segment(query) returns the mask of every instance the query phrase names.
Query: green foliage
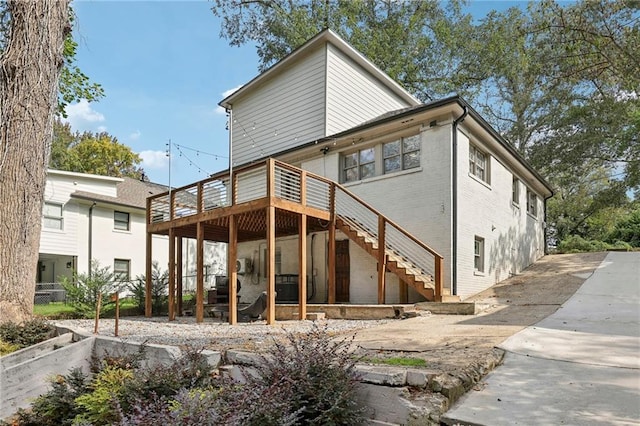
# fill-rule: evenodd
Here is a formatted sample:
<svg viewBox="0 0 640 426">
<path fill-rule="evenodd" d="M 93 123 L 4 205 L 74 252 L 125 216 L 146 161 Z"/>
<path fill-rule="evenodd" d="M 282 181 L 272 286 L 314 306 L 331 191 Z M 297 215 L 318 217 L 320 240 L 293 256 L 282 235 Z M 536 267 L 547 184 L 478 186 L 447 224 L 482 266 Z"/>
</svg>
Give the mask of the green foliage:
<svg viewBox="0 0 640 426">
<path fill-rule="evenodd" d="M 99 261 L 91 260 L 91 274 L 80 274 L 74 273 L 73 279 L 63 278 L 61 283 L 66 292 L 68 302 L 73 306 L 76 313 L 85 317 L 90 318 L 95 316 L 99 295 L 102 295 L 102 300 L 100 312 L 104 310 L 105 305 L 109 302 L 109 295 L 120 290 L 124 283 L 114 281 L 114 274 L 110 271 L 110 267 L 100 267 Z"/>
<path fill-rule="evenodd" d="M 20 346 L 14 343 L 10 343 L 3 341 L 5 340 L 0 339 L 0 356 L 2 356 L 16 351 L 20 349 Z"/>
<path fill-rule="evenodd" d="M 564 253 L 594 252 L 612 250 L 620 250 L 627 251 L 632 249 L 631 245 L 624 241 L 616 241 L 612 244 L 597 240 L 586 240 L 581 237 L 576 235 L 572 235 L 561 241 L 557 249 L 559 253 Z"/>
<path fill-rule="evenodd" d="M 365 358 L 360 361 L 376 364 L 381 364 L 398 366 L 417 367 L 427 367 L 427 362 L 423 359 L 417 358 L 395 357 L 390 358 Z"/>
<path fill-rule="evenodd" d="M 90 385 L 91 392 L 79 396 L 75 399 L 75 403 L 83 411 L 74 418 L 74 423 L 86 422 L 92 425 L 110 425 L 119 420 L 116 410 L 118 398 L 122 396 L 124 387 L 129 380 L 133 379 L 134 375 L 133 371 L 116 367 L 107 366 L 95 376 Z"/>
<path fill-rule="evenodd" d="M 151 289 L 152 305 L 152 313 L 156 315 L 160 314 L 167 302 L 168 296 L 168 270 L 162 271 L 157 261 L 154 261 L 152 265 L 152 285 Z M 133 294 L 136 304 L 140 313 L 144 313 L 145 309 L 146 281 L 145 275 L 141 274 L 136 277 L 127 287 L 129 291 Z"/>
<path fill-rule="evenodd" d="M 55 329 L 44 320 L 39 318 L 34 318 L 22 324 L 7 322 L 0 324 L 0 340 L 6 343 L 16 345 L 20 348 L 27 347 L 51 338 Z"/>
<path fill-rule="evenodd" d="M 30 410 L 19 410 L 16 416 L 16 424 L 23 426 L 69 426 L 73 424 L 73 420 L 82 412 L 81 407 L 77 404 L 76 399 L 90 391 L 87 385 L 88 378 L 80 369 L 73 369 L 65 376 L 57 376 L 51 379 L 51 390 L 40 396 L 34 401 Z"/>
<path fill-rule="evenodd" d="M 69 124 L 56 121 L 54 125 L 54 132 L 49 167 L 55 169 L 76 172 L 121 177 L 125 176 L 140 179 L 144 172 L 140 165 L 142 159 L 127 146 L 119 143 L 117 139 L 105 132 L 97 133 L 88 132 L 80 133 L 73 133 Z"/>
<path fill-rule="evenodd" d="M 619 221 L 615 226 L 609 236 L 609 241 L 615 241 L 628 243 L 631 247 L 640 247 L 640 208 L 636 208 L 629 216 Z"/>
</svg>

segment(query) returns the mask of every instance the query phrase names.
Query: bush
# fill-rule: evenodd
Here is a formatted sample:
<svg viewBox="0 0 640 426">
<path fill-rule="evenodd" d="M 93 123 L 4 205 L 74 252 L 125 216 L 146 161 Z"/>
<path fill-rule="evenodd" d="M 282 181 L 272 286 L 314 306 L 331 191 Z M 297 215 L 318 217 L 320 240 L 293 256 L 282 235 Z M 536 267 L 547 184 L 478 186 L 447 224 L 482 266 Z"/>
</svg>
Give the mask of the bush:
<svg viewBox="0 0 640 426">
<path fill-rule="evenodd" d="M 20 346 L 16 344 L 6 342 L 2 340 L 0 340 L 0 356 L 2 356 L 16 351 L 20 349 Z"/>
<path fill-rule="evenodd" d="M 156 315 L 160 314 L 167 302 L 168 296 L 168 270 L 162 271 L 159 266 L 158 262 L 154 261 L 152 265 L 152 286 L 151 290 L 152 304 L 152 313 Z M 133 294 L 139 313 L 143 314 L 145 310 L 146 282 L 146 276 L 143 274 L 137 276 L 133 281 L 128 284 L 127 289 Z"/>
<path fill-rule="evenodd" d="M 109 267 L 101 268 L 98 261 L 91 260 L 91 274 L 80 274 L 74 273 L 72 281 L 65 276 L 61 282 L 66 292 L 68 301 L 74 308 L 75 312 L 87 318 L 93 318 L 95 315 L 98 301 L 101 294 L 102 302 L 100 313 L 109 301 L 109 295 L 120 290 L 122 283 L 114 281 L 114 276 Z"/>
<path fill-rule="evenodd" d="M 0 340 L 8 344 L 13 344 L 18 346 L 18 349 L 30 346 L 48 339 L 54 335 L 54 328 L 44 320 L 39 318 L 34 318 L 22 324 L 7 322 L 0 324 Z"/>
</svg>

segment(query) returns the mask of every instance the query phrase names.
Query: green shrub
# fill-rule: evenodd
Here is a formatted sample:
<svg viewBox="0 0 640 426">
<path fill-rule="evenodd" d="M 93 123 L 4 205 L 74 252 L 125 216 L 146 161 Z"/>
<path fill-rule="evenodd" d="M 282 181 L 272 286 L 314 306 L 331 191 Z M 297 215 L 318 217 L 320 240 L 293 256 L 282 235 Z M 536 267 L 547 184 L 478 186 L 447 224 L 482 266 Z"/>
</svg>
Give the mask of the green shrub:
<svg viewBox="0 0 640 426">
<path fill-rule="evenodd" d="M 48 339 L 54 335 L 54 328 L 43 319 L 39 318 L 34 318 L 22 324 L 7 322 L 0 324 L 0 340 L 10 344 L 14 344 L 21 348 L 27 347 Z"/>
<path fill-rule="evenodd" d="M 16 351 L 20 349 L 19 345 L 13 343 L 9 343 L 2 340 L 0 340 L 0 356 L 2 356 Z"/>
<path fill-rule="evenodd" d="M 623 241 L 633 247 L 640 247 L 640 209 L 636 209 L 625 219 L 617 223 L 614 229 L 609 236 L 609 241 Z"/>
<path fill-rule="evenodd" d="M 34 401 L 30 410 L 19 410 L 15 417 L 14 424 L 24 426 L 69 426 L 73 424 L 73 420 L 81 413 L 81 409 L 76 402 L 76 399 L 82 395 L 86 394 L 89 390 L 87 386 L 87 378 L 84 374 L 81 369 L 75 369 L 65 376 L 57 376 L 50 380 L 52 388 L 47 393 L 40 396 Z"/>
<path fill-rule="evenodd" d="M 68 302 L 74 307 L 75 312 L 87 318 L 94 318 L 100 294 L 102 297 L 100 313 L 109 302 L 109 295 L 120 290 L 123 284 L 119 282 L 114 281 L 114 274 L 110 271 L 110 267 L 101 268 L 98 261 L 91 260 L 91 274 L 79 274 L 75 273 L 72 279 L 64 277 L 61 282 L 66 292 Z"/>
<path fill-rule="evenodd" d="M 79 396 L 75 399 L 75 403 L 83 411 L 75 417 L 74 422 L 86 422 L 92 425 L 110 425 L 120 420 L 116 409 L 119 397 L 123 394 L 123 390 L 126 383 L 134 377 L 134 371 L 112 366 L 106 366 L 95 376 L 90 385 L 91 392 Z"/>
<path fill-rule="evenodd" d="M 168 294 L 168 270 L 162 271 L 159 266 L 158 262 L 154 261 L 152 265 L 152 286 L 151 290 L 152 306 L 152 313 L 156 315 L 160 314 L 167 304 Z M 133 294 L 139 313 L 143 314 L 145 310 L 146 282 L 146 276 L 143 274 L 138 276 L 127 285 L 127 289 Z"/>
</svg>

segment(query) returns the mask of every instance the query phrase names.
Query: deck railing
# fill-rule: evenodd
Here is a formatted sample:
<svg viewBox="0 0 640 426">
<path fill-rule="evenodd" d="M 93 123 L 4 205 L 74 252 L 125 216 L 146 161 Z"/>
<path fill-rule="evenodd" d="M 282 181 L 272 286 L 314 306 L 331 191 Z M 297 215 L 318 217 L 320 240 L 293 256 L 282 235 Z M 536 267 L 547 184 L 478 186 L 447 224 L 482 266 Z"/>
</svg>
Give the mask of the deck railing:
<svg viewBox="0 0 640 426">
<path fill-rule="evenodd" d="M 391 253 L 411 264 L 422 274 L 432 276 L 435 283 L 435 294 L 437 299 L 442 293 L 443 257 L 365 202 L 337 183 L 320 176 L 269 158 L 263 162 L 234 170 L 232 181 L 227 173 L 221 173 L 199 182 L 176 189 L 170 192 L 153 196 L 148 199 L 149 213 L 149 223 L 154 224 L 194 215 L 206 211 L 261 199 L 269 196 L 310 207 L 330 213 L 356 228 L 365 231 L 378 247 L 380 243 L 386 250 L 382 253 Z"/>
</svg>

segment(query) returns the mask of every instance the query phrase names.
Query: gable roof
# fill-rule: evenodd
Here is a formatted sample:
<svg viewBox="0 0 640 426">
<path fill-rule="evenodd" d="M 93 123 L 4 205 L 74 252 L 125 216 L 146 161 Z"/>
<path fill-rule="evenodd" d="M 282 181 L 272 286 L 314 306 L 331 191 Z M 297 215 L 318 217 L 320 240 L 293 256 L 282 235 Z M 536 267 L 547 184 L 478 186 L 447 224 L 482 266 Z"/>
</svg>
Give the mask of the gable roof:
<svg viewBox="0 0 640 426">
<path fill-rule="evenodd" d="M 146 200 L 149 196 L 168 191 L 167 186 L 150 182 L 146 182 L 128 177 L 124 177 L 117 185 L 117 197 L 113 197 L 94 193 L 86 191 L 77 191 L 71 194 L 72 197 L 90 201 L 103 202 L 115 205 L 146 210 Z"/>
<path fill-rule="evenodd" d="M 411 94 L 359 52 L 330 29 L 326 29 L 321 32 L 296 49 L 265 71 L 261 73 L 230 95 L 218 103 L 220 106 L 231 110 L 234 101 L 238 98 L 264 82 L 268 81 L 276 76 L 290 65 L 302 58 L 306 52 L 326 43 L 330 43 L 380 81 L 395 94 L 410 104 L 415 105 L 419 105 L 420 101 Z"/>
</svg>

